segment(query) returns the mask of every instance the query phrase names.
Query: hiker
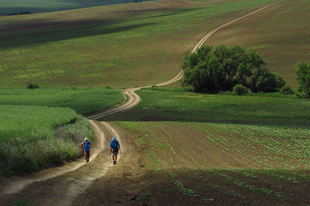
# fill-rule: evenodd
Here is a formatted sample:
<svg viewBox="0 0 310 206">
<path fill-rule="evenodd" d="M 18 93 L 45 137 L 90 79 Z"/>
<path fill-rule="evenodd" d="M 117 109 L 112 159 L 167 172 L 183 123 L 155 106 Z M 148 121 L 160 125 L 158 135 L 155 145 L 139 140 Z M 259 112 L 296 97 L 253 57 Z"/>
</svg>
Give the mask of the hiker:
<svg viewBox="0 0 310 206">
<path fill-rule="evenodd" d="M 81 143 L 82 148 L 83 147 L 86 154 L 86 163 L 90 162 L 89 161 L 90 154 L 90 150 L 92 143 L 89 141 L 88 140 L 86 137 L 84 140 L 85 141 Z"/>
<path fill-rule="evenodd" d="M 113 165 L 115 165 L 117 160 L 118 150 L 122 149 L 120 147 L 120 145 L 118 141 L 117 141 L 115 137 L 113 137 L 111 142 L 110 143 L 110 150 L 112 154 L 113 161 Z"/>
</svg>

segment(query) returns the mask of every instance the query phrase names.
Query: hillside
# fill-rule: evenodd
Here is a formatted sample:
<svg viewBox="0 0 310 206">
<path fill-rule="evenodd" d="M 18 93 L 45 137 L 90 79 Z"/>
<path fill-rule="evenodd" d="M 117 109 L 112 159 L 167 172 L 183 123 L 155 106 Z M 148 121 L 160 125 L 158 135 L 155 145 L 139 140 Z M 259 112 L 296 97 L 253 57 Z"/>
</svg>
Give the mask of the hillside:
<svg viewBox="0 0 310 206">
<path fill-rule="evenodd" d="M 9 14 L 14 13 L 18 13 L 21 11 L 29 11 L 33 13 L 37 13 L 57 11 L 68 10 L 73 9 L 90 7 L 107 5 L 127 3 L 132 3 L 135 1 L 133 0 L 34 0 L 30 1 L 18 0 L 9 0 L 11 1 L 4 0 L 0 0 L 0 14 L 6 15 Z M 151 1 L 149 0 L 142 0 L 145 1 Z"/>
<path fill-rule="evenodd" d="M 233 19 L 270 3 L 278 1 L 273 0 L 255 1 L 247 1 L 241 0 L 235 1 L 227 0 L 218 2 L 212 1 L 205 3 L 193 3 L 181 0 L 146 2 L 135 4 L 124 4 L 69 11 L 29 15 L 1 17 L 0 22 L 0 80 L 0 87 L 23 87 L 30 81 L 34 81 L 43 86 L 103 86 L 107 85 L 121 87 L 127 86 L 148 85 L 166 81 L 175 75 L 180 69 L 180 63 L 183 56 L 189 52 L 201 37 L 214 28 Z"/>
<path fill-rule="evenodd" d="M 204 43 L 207 45 L 211 45 L 215 47 L 221 44 L 229 46 L 236 45 L 240 45 L 246 48 L 254 48 L 267 62 L 267 67 L 270 71 L 278 73 L 283 77 L 290 86 L 296 87 L 297 85 L 295 71 L 298 65 L 302 61 L 310 62 L 309 54 L 310 46 L 310 40 L 307 34 L 310 32 L 310 23 L 308 20 L 310 16 L 310 12 L 309 1 L 301 0 L 297 1 L 288 1 L 278 6 L 265 10 L 250 18 L 241 20 L 241 21 L 226 27 L 210 38 Z"/>
</svg>

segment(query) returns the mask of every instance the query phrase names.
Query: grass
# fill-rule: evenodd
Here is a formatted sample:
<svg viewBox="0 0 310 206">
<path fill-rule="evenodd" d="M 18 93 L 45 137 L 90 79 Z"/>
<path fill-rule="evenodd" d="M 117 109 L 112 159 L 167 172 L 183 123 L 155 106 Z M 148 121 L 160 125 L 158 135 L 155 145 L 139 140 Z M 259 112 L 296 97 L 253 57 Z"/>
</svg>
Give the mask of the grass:
<svg viewBox="0 0 310 206">
<path fill-rule="evenodd" d="M 37 106 L 60 107 L 67 107 L 72 109 L 79 114 L 86 115 L 95 113 L 112 107 L 116 104 L 121 103 L 124 97 L 121 92 L 113 90 L 105 89 L 97 89 L 89 88 L 81 89 L 70 88 L 66 89 L 33 89 L 35 90 L 27 89 L 0 89 L 0 105 L 14 105 Z"/>
<path fill-rule="evenodd" d="M 81 155 L 81 150 L 79 144 L 86 137 L 92 139 L 92 128 L 86 119 L 78 115 L 72 110 L 68 108 L 51 108 L 40 106 L 22 106 L 0 105 L 0 111 L 1 115 L 0 122 L 0 138 L 1 142 L 0 149 L 0 164 L 1 166 L 0 175 L 10 175 L 14 173 L 30 172 L 46 166 L 60 164 L 64 161 L 74 160 Z"/>
<path fill-rule="evenodd" d="M 35 0 L 24 2 L 26 1 L 20 0 L 11 0 L 13 1 L 0 0 L 0 13 L 7 14 L 13 13 L 17 13 L 21 11 L 30 11 L 33 13 L 38 13 L 56 11 L 60 11 L 65 10 L 82 8 L 89 7 L 107 5 L 125 3 L 132 3 L 135 1 L 129 0 L 100 0 L 84 1 L 66 0 L 68 1 L 62 0 Z M 146 1 L 150 1 L 148 0 L 143 0 Z"/>
<path fill-rule="evenodd" d="M 60 12 L 31 15 L 3 17 L 0 18 L 0 45 L 1 49 L 0 54 L 0 87 L 23 87 L 28 81 L 33 81 L 44 87 L 49 86 L 85 86 L 94 85 L 102 87 L 107 85 L 123 87 L 127 86 L 150 85 L 168 80 L 180 70 L 180 62 L 183 56 L 191 50 L 201 37 L 214 28 L 233 19 L 277 0 L 254 0 L 250 1 L 240 0 L 236 1 L 226 0 L 220 4 L 212 2 L 206 3 L 191 3 L 187 1 L 144 2 L 135 4 L 118 5 Z"/>
<path fill-rule="evenodd" d="M 12 201 L 10 206 L 30 206 L 34 205 L 32 201 L 26 198 L 21 198 L 23 199 L 15 199 Z"/>
<path fill-rule="evenodd" d="M 162 181 L 163 185 L 168 185 L 164 182 L 170 179 L 170 187 L 162 186 L 159 190 L 150 192 L 151 188 L 147 190 L 150 195 L 156 196 L 157 204 L 163 204 L 159 201 L 175 197 L 172 204 L 191 203 L 197 205 L 207 203 L 224 206 L 228 201 L 230 205 L 246 204 L 251 205 L 307 205 L 308 199 L 308 187 L 310 183 L 309 165 L 310 151 L 308 147 L 310 141 L 309 126 L 301 127 L 277 125 L 253 125 L 210 123 L 159 122 L 114 122 L 131 137 L 135 139 L 144 138 L 144 142 L 138 141 L 142 155 L 152 151 L 151 155 L 140 157 L 139 162 L 143 170 L 158 174 Z M 170 178 L 162 174 L 168 173 Z M 155 161 L 159 163 L 154 165 Z"/>
<path fill-rule="evenodd" d="M 229 46 L 236 45 L 240 45 L 247 48 L 253 48 L 267 61 L 267 65 L 269 70 L 280 74 L 290 86 L 295 87 L 297 86 L 295 70 L 298 68 L 298 63 L 309 60 L 309 54 L 310 42 L 308 37 L 303 34 L 310 33 L 310 27 L 305 27 L 309 13 L 309 1 L 305 0 L 301 0 L 299 1 L 288 1 L 271 9 L 268 9 L 255 15 L 255 18 L 250 18 L 245 21 L 233 24 L 234 25 L 222 29 L 215 35 L 208 39 L 205 44 L 214 46 L 215 47 L 221 44 Z"/>
<path fill-rule="evenodd" d="M 106 117 L 105 120 L 138 121 L 174 121 L 207 122 L 253 123 L 265 124 L 269 123 L 276 124 L 282 124 L 305 125 L 309 123 L 310 119 L 310 109 L 309 100 L 305 99 L 300 99 L 293 95 L 282 95 L 278 93 L 262 94 L 263 93 L 243 95 L 243 96 L 219 94 L 199 94 L 191 92 L 186 92 L 182 89 L 163 89 L 153 90 L 145 89 L 136 92 L 142 97 L 142 102 L 132 110 L 120 114 L 116 114 Z"/>
</svg>

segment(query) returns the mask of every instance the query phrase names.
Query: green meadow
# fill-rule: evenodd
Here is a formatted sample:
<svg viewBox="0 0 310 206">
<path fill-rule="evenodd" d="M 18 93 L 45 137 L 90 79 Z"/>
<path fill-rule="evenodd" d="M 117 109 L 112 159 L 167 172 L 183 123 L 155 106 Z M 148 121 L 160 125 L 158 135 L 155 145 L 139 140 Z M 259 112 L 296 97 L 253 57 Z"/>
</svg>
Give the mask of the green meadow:
<svg viewBox="0 0 310 206">
<path fill-rule="evenodd" d="M 200 94 L 192 92 L 188 92 L 183 89 L 159 88 L 154 90 L 148 89 L 143 89 L 136 92 L 142 97 L 142 102 L 133 109 L 120 114 L 114 114 L 103 119 L 105 120 L 152 121 L 162 120 L 165 121 L 178 121 L 201 122 L 225 122 L 238 123 L 281 124 L 306 125 L 310 123 L 310 107 L 309 100 L 305 99 L 300 99 L 293 95 L 284 95 L 277 93 L 271 93 L 267 94 L 261 93 L 255 93 L 239 96 L 231 93 L 213 94 Z"/>
<path fill-rule="evenodd" d="M 54 108 L 43 106 L 26 106 L 0 105 L 0 138 L 1 142 L 0 149 L 0 175 L 9 175 L 14 173 L 29 172 L 48 166 L 60 164 L 64 161 L 74 160 L 81 155 L 81 149 L 78 144 L 86 137 L 92 139 L 93 131 L 88 121 L 71 109 L 67 108 Z"/>
<path fill-rule="evenodd" d="M 14 12 L 18 13 L 21 11 L 29 11 L 33 13 L 39 13 L 46 12 L 59 11 L 73 9 L 84 8 L 88 7 L 108 5 L 124 3 L 132 3 L 135 1 L 129 0 L 94 0 L 90 1 L 74 0 L 30 0 L 32 1 L 26 0 L 28 1 L 20 0 L 13 0 L 9 1 L 5 0 L 0 0 L 0 13 L 7 14 L 14 13 Z M 143 0 L 146 1 L 150 1 L 148 0 Z"/>
<path fill-rule="evenodd" d="M 116 104 L 122 103 L 124 97 L 121 92 L 113 90 L 100 88 L 87 88 L 81 89 L 69 88 L 59 89 L 45 88 L 43 89 L 0 89 L 0 105 L 25 105 L 29 106 L 34 105 L 38 106 L 59 107 L 67 107 L 73 109 L 77 113 L 85 116 L 86 115 L 95 113 L 112 107 Z"/>
<path fill-rule="evenodd" d="M 148 85 L 166 81 L 174 76 L 180 69 L 180 62 L 183 56 L 188 53 L 207 32 L 220 25 L 270 3 L 277 2 L 277 0 L 257 0 L 251 1 L 239 0 L 237 1 L 225 1 L 219 4 L 213 2 L 207 3 L 192 3 L 185 1 L 179 4 L 172 1 L 165 2 L 167 6 L 158 2 L 144 2 L 136 4 L 126 4 L 85 9 L 32 15 L 1 17 L 0 22 L 0 48 L 0 87 L 23 87 L 28 81 L 33 81 L 45 87 L 66 86 L 97 86 L 104 87 L 108 85 L 113 86 L 131 86 Z"/>
</svg>

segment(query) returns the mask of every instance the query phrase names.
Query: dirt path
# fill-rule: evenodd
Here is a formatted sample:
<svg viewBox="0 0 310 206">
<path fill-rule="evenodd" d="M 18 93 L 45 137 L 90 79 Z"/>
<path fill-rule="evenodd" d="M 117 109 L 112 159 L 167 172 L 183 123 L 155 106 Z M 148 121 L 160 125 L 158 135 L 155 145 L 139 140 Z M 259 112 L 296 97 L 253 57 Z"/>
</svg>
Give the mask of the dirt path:
<svg viewBox="0 0 310 206">
<path fill-rule="evenodd" d="M 124 89 L 123 94 L 127 97 L 127 101 L 122 105 L 99 114 L 93 115 L 88 117 L 91 124 L 95 132 L 95 140 L 91 155 L 90 161 L 87 165 L 83 159 L 54 168 L 41 171 L 34 174 L 23 177 L 13 177 L 3 181 L 0 190 L 0 205 L 8 205 L 12 199 L 25 196 L 35 201 L 36 205 L 72 205 L 74 200 L 92 185 L 99 179 L 104 176 L 116 177 L 119 176 L 129 176 L 133 173 L 137 173 L 135 176 L 139 175 L 139 166 L 138 162 L 139 154 L 138 147 L 133 139 L 124 135 L 121 130 L 111 123 L 105 122 L 96 122 L 91 120 L 98 120 L 108 115 L 130 109 L 139 103 L 142 99 L 135 92 L 143 87 Z M 120 165 L 112 166 L 111 158 L 108 148 L 109 142 L 113 136 L 120 140 L 122 148 L 122 159 L 119 160 Z M 202 38 L 192 51 L 195 52 L 211 36 L 220 29 L 248 16 L 252 15 L 262 10 L 280 3 L 276 3 L 264 7 L 216 28 Z M 157 84 L 157 86 L 162 86 L 170 84 L 180 80 L 183 76 L 183 71 L 181 71 L 172 79 L 163 83 Z M 129 196 L 122 198 L 126 200 L 132 198 L 130 189 L 128 189 Z"/>
<path fill-rule="evenodd" d="M 140 96 L 135 93 L 135 91 L 139 90 L 142 88 L 149 88 L 153 85 L 149 85 L 149 86 L 140 87 L 127 89 L 122 91 L 124 97 L 127 97 L 127 102 L 124 104 L 116 108 L 110 109 L 102 113 L 101 113 L 87 117 L 88 119 L 99 120 L 106 116 L 119 112 L 130 109 L 137 105 L 138 105 L 141 100 Z M 214 29 L 204 36 L 198 43 L 191 52 L 192 53 L 196 52 L 196 50 L 200 48 L 206 41 L 209 38 L 215 33 L 221 29 L 234 23 L 240 20 L 250 16 L 270 7 L 271 7 L 284 2 L 276 2 L 278 3 L 271 4 L 263 7 L 245 15 L 220 26 Z M 162 83 L 156 84 L 156 86 L 165 86 L 176 82 L 183 78 L 183 70 L 181 70 L 175 77 L 167 81 Z"/>
</svg>

